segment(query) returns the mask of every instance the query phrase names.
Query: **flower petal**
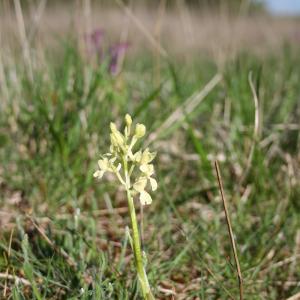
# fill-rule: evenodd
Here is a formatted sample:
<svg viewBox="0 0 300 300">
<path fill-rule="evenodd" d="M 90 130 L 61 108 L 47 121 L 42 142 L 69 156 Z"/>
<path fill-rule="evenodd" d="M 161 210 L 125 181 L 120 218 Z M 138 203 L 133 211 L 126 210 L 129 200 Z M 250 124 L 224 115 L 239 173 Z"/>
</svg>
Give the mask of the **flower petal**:
<svg viewBox="0 0 300 300">
<path fill-rule="evenodd" d="M 157 190 L 158 184 L 157 186 L 157 181 L 153 178 L 151 177 L 149 178 L 152 191 L 153 191 Z"/>
<path fill-rule="evenodd" d="M 148 193 L 144 191 L 143 190 L 140 194 L 140 201 L 142 205 L 150 205 L 152 203 L 152 199 L 149 193 Z"/>
<path fill-rule="evenodd" d="M 93 177 L 100 179 L 102 178 L 105 172 L 100 170 L 98 170 L 94 172 Z"/>
<path fill-rule="evenodd" d="M 93 173 L 93 177 L 98 177 L 100 175 L 100 171 L 98 170 Z"/>
<path fill-rule="evenodd" d="M 134 154 L 133 159 L 135 162 L 140 162 L 142 155 L 141 151 L 138 151 Z"/>
<path fill-rule="evenodd" d="M 141 165 L 148 164 L 155 158 L 156 154 L 155 152 L 151 153 L 149 150 L 149 148 L 146 148 L 142 154 L 142 156 L 140 160 Z"/>
<path fill-rule="evenodd" d="M 116 168 L 116 172 L 117 170 L 119 172 L 121 168 L 121 164 L 120 162 Z"/>
<path fill-rule="evenodd" d="M 144 190 L 147 184 L 147 179 L 144 177 L 142 177 L 138 179 L 133 185 L 133 189 L 139 192 L 145 191 Z"/>
<path fill-rule="evenodd" d="M 113 153 L 115 152 L 115 150 L 113 145 L 110 145 L 110 152 Z"/>
<path fill-rule="evenodd" d="M 145 173 L 146 176 L 149 177 L 154 173 L 154 168 L 152 164 L 145 164 L 140 166 L 140 170 L 144 173 Z"/>
<path fill-rule="evenodd" d="M 109 168 L 109 162 L 107 158 L 105 158 L 101 160 L 98 160 L 98 165 L 100 169 L 100 170 L 107 171 Z"/>
</svg>

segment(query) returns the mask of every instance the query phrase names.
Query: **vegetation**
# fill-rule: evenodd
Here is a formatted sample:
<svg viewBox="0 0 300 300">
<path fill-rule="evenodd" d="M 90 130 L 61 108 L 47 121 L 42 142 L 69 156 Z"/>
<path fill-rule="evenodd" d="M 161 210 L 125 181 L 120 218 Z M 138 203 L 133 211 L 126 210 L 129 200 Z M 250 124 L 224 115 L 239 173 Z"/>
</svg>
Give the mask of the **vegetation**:
<svg viewBox="0 0 300 300">
<path fill-rule="evenodd" d="M 37 53 L 34 61 L 24 61 L 11 53 L 1 57 L 3 66 L 0 70 L 1 89 L 0 136 L 1 227 L 0 242 L 0 274 L 1 294 L 4 299 L 141 299 L 126 227 L 130 225 L 126 195 L 123 190 L 117 189 L 114 177 L 108 176 L 105 182 L 97 183 L 93 176 L 100 153 L 105 153 L 109 142 L 108 128 L 111 121 L 121 125 L 125 114 L 130 113 L 136 122 L 144 123 L 151 134 L 145 137 L 157 154 L 155 161 L 158 190 L 152 195 L 153 203 L 138 212 L 143 248 L 147 254 L 147 276 L 156 299 L 238 299 L 239 289 L 233 256 L 213 161 L 219 160 L 225 192 L 243 278 L 245 299 L 284 299 L 299 292 L 300 271 L 297 266 L 300 248 L 299 122 L 300 58 L 291 48 L 285 47 L 280 53 L 262 57 L 242 53 L 230 61 L 220 70 L 211 59 L 193 60 L 193 65 L 170 59 L 162 62 L 158 70 L 147 53 L 140 57 L 129 58 L 118 76 L 108 71 L 107 62 L 92 62 L 81 54 L 73 44 L 63 45 L 63 52 Z M 259 105 L 255 108 L 249 80 L 250 71 L 253 78 L 253 89 L 258 95 Z M 214 77 L 214 85 L 205 86 Z"/>
</svg>

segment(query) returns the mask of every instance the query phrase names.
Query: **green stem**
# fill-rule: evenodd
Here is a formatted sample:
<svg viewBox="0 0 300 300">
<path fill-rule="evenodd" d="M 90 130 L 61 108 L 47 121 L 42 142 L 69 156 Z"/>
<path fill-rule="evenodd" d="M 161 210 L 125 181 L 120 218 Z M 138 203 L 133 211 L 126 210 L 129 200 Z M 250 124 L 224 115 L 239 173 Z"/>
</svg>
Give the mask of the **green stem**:
<svg viewBox="0 0 300 300">
<path fill-rule="evenodd" d="M 147 300 L 153 300 L 155 299 L 151 292 L 150 286 L 148 280 L 144 267 L 143 263 L 141 247 L 137 221 L 135 209 L 133 199 L 131 195 L 129 190 L 127 190 L 127 194 L 129 210 L 130 214 L 132 228 L 133 238 L 133 247 L 136 267 L 137 269 L 138 277 L 141 287 L 144 299 Z"/>
<path fill-rule="evenodd" d="M 135 261 L 139 282 L 140 283 L 144 299 L 147 300 L 155 300 L 155 299 L 151 291 L 150 287 L 146 273 L 143 262 L 140 239 L 136 214 L 133 198 L 129 190 L 130 186 L 130 179 L 128 175 L 128 169 L 126 160 L 124 158 L 123 163 L 126 183 L 126 187 L 128 203 L 129 211 L 131 220 L 131 224 L 133 237 L 133 248 Z"/>
</svg>

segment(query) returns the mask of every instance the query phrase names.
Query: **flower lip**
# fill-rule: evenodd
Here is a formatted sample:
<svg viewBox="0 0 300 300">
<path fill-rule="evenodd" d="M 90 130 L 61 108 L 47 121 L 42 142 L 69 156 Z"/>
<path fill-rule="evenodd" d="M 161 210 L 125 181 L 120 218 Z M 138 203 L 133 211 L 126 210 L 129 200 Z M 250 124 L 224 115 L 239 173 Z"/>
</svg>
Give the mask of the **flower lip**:
<svg viewBox="0 0 300 300">
<path fill-rule="evenodd" d="M 152 203 L 152 199 L 150 195 L 150 194 L 145 191 L 142 191 L 140 194 L 140 200 L 142 205 L 150 205 Z"/>
</svg>

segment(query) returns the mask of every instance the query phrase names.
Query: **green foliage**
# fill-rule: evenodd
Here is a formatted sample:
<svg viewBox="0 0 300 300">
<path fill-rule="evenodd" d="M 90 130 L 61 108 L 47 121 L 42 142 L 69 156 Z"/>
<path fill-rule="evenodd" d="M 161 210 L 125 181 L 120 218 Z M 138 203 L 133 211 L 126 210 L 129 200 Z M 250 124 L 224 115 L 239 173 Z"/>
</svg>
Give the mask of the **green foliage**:
<svg viewBox="0 0 300 300">
<path fill-rule="evenodd" d="M 41 68 L 34 70 L 34 81 L 28 80 L 25 65 L 16 58 L 14 63 L 4 65 L 8 99 L 1 89 L 0 136 L 0 193 L 1 209 L 5 214 L 1 215 L 0 272 L 14 275 L 29 281 L 30 287 L 7 279 L 7 294 L 13 299 L 138 299 L 137 281 L 133 274 L 133 264 L 126 227 L 129 223 L 126 213 L 126 197 L 114 188 L 115 182 L 110 180 L 104 185 L 97 184 L 92 177 L 99 153 L 104 153 L 108 143 L 107 128 L 113 119 L 120 125 L 125 114 L 129 112 L 154 133 L 174 111 L 195 92 L 199 92 L 218 70 L 212 61 L 196 61 L 191 65 L 180 63 L 166 64 L 161 67 L 161 82 L 158 86 L 150 75 L 152 63 L 148 56 L 128 61 L 121 75 L 113 77 L 101 66 L 91 64 L 79 55 L 75 47 L 67 46 L 64 55 L 46 56 Z M 295 256 L 296 240 L 300 220 L 299 191 L 299 127 L 300 59 L 292 49 L 285 48 L 280 54 L 259 57 L 243 53 L 225 65 L 222 82 L 215 87 L 193 112 L 185 116 L 183 121 L 174 123 L 150 148 L 157 150 L 156 173 L 159 188 L 151 206 L 145 210 L 143 244 L 148 257 L 147 275 L 157 297 L 166 299 L 166 290 L 175 288 L 178 299 L 220 299 L 237 298 L 238 289 L 231 249 L 213 168 L 213 159 L 219 158 L 245 285 L 245 299 L 284 299 L 298 292 L 299 272 L 293 260 L 282 265 L 276 263 Z M 261 117 L 260 131 L 250 168 L 244 181 L 240 180 L 246 168 L 250 147 L 253 142 L 254 106 L 248 80 L 250 70 L 259 96 Z M 45 237 L 36 228 L 26 214 L 31 214 Z M 9 237 L 14 226 L 13 240 L 9 251 Z M 1 289 L 5 282 L 1 277 Z"/>
</svg>

